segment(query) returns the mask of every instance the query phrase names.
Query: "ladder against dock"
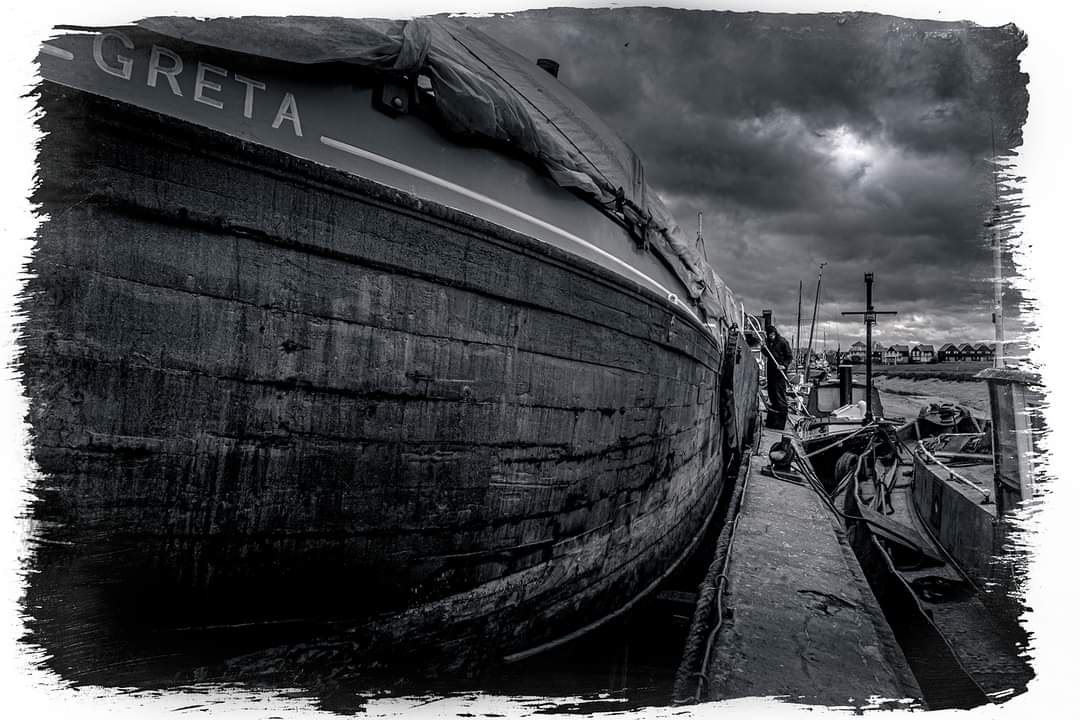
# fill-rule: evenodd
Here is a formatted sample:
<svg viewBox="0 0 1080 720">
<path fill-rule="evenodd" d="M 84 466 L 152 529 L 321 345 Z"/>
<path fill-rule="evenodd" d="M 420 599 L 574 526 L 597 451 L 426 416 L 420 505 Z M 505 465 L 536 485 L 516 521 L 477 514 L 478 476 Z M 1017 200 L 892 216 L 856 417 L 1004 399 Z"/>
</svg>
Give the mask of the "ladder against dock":
<svg viewBox="0 0 1080 720">
<path fill-rule="evenodd" d="M 706 690 L 702 699 L 717 700 L 741 697 L 783 696 L 790 701 L 825 705 L 866 706 L 885 700 L 909 701 L 920 696 L 919 688 L 835 516 L 809 486 L 768 474 L 768 449 L 782 437 L 778 431 L 764 430 L 756 453 L 751 457 L 738 513 L 727 548 L 717 547 L 726 556 L 720 600 L 720 623 L 702 670 Z"/>
</svg>

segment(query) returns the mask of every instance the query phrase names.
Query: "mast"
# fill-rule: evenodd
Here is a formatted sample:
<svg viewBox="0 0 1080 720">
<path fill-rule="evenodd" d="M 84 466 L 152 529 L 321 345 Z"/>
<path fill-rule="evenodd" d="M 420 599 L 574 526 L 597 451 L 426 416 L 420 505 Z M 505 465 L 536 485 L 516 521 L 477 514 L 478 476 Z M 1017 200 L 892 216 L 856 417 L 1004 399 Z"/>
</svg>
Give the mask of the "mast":
<svg viewBox="0 0 1080 720">
<path fill-rule="evenodd" d="M 867 351 L 865 361 L 865 402 L 866 406 L 864 422 L 868 424 L 873 422 L 872 397 L 873 384 L 872 379 L 872 326 L 876 323 L 877 315 L 884 314 L 895 315 L 896 311 L 874 311 L 872 290 L 874 274 L 865 272 L 864 279 L 866 290 L 866 306 L 865 311 L 843 311 L 841 315 L 863 315 L 865 326 Z"/>
<path fill-rule="evenodd" d="M 995 203 L 994 210 L 994 216 L 990 223 L 991 227 L 991 237 L 994 250 L 995 278 L 994 282 L 995 288 L 995 310 L 994 314 L 995 336 L 995 345 L 994 368 L 1000 368 L 1004 366 L 1004 327 L 1002 285 L 1002 259 L 1000 234 L 996 226 L 999 209 Z"/>
<path fill-rule="evenodd" d="M 810 358 L 813 348 L 813 341 L 820 291 L 823 269 L 827 263 L 822 261 L 819 266 L 819 272 L 815 297 L 811 326 L 809 336 L 809 340 L 807 354 L 807 366 L 809 366 Z"/>
<path fill-rule="evenodd" d="M 994 278 L 995 308 L 993 318 L 995 329 L 995 345 L 994 368 L 1004 367 L 1004 321 L 1002 287 L 1002 266 L 1001 235 L 997 228 L 1000 218 L 1000 208 L 998 202 L 998 185 L 996 151 L 996 141 L 993 120 L 991 116 L 991 131 L 994 205 L 991 219 L 986 224 L 989 228 L 994 254 L 995 274 Z"/>
<path fill-rule="evenodd" d="M 801 318 L 802 296 L 803 283 L 800 279 L 799 286 L 799 292 L 797 310 L 797 325 L 795 349 L 797 355 L 800 352 L 801 344 Z M 796 359 L 796 370 L 798 369 L 800 360 L 797 356 Z"/>
</svg>

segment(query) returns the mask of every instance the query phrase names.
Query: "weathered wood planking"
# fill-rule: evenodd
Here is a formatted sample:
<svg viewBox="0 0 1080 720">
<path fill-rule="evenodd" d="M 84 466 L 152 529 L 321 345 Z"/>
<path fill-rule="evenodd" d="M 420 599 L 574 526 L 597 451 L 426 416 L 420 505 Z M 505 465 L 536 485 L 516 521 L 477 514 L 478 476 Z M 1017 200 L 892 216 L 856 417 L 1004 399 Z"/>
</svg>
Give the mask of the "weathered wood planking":
<svg viewBox="0 0 1080 720">
<path fill-rule="evenodd" d="M 980 601 L 998 617 L 1002 633 L 1013 633 L 1022 646 L 1028 642 L 1015 620 L 1024 612 L 1021 587 L 1023 579 L 1023 557 L 1012 545 L 1012 535 L 1015 531 L 1015 518 L 996 518 L 996 505 L 982 503 L 983 495 L 976 490 L 951 479 L 945 470 L 916 455 L 913 459 L 911 502 L 925 528 L 936 538 L 964 572 L 981 590 Z M 961 467 L 957 470 L 970 480 L 980 481 L 986 486 L 992 486 L 994 467 L 989 465 Z"/>
<path fill-rule="evenodd" d="M 30 401 L 34 456 L 43 471 L 35 514 L 66 537 L 91 536 L 99 543 L 136 543 L 138 560 L 123 568 L 87 560 L 103 583 L 140 577 L 162 593 L 193 601 L 185 611 L 205 622 L 291 613 L 358 621 L 358 645 L 374 657 L 434 647 L 457 663 L 526 646 L 609 613 L 664 572 L 698 532 L 719 495 L 723 455 L 718 394 L 720 349 L 711 336 L 652 294 L 529 238 L 369 182 L 164 118 L 45 84 L 39 201 L 50 217 L 37 238 L 24 305 L 22 370 Z M 748 399 L 739 396 L 734 405 L 749 417 Z M 750 382 L 743 378 L 732 386 L 742 396 Z"/>
</svg>

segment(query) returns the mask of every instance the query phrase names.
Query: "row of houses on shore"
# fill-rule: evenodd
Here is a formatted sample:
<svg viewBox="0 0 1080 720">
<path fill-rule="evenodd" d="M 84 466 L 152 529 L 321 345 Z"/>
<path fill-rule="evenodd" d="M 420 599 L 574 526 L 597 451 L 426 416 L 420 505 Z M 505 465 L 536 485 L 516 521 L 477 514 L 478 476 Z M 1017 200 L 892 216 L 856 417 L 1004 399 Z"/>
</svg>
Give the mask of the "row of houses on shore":
<svg viewBox="0 0 1080 720">
<path fill-rule="evenodd" d="M 897 344 L 886 347 L 879 343 L 874 343 L 871 351 L 872 361 L 876 363 L 891 364 L 944 362 L 973 361 L 993 362 L 994 348 L 985 343 L 973 344 L 964 343 L 959 345 L 948 343 L 935 350 L 934 346 L 926 344 L 919 344 L 912 346 Z M 854 364 L 866 362 L 866 344 L 858 340 L 843 356 L 843 359 Z"/>
</svg>

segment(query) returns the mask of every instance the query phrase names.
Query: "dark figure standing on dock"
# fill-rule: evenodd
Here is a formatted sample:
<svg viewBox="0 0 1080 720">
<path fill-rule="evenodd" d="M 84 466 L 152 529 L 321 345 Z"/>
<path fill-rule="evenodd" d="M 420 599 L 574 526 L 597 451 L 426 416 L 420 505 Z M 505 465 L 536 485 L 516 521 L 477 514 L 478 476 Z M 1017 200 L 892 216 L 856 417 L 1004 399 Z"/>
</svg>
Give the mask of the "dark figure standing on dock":
<svg viewBox="0 0 1080 720">
<path fill-rule="evenodd" d="M 770 408 L 766 420 L 766 427 L 781 430 L 785 428 L 788 410 L 786 370 L 793 358 L 792 352 L 789 344 L 778 332 L 774 326 L 770 325 L 766 327 L 766 347 L 768 351 L 766 355 L 768 400 Z"/>
</svg>

